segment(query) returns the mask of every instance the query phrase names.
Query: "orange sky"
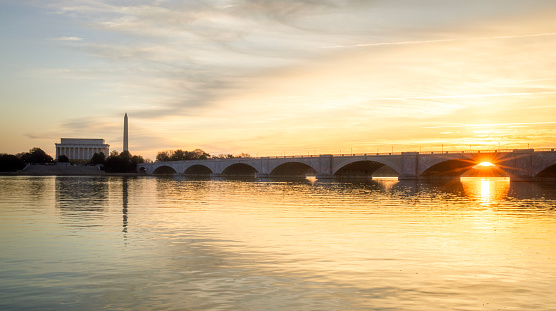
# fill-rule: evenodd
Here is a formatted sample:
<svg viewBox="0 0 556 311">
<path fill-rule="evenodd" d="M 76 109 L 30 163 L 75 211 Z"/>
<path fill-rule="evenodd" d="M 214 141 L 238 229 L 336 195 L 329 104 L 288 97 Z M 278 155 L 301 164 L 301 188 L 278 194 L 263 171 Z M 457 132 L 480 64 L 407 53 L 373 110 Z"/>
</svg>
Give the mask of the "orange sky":
<svg viewBox="0 0 556 311">
<path fill-rule="evenodd" d="M 0 52 L 0 103 L 2 107 L 0 118 L 0 152 L 17 153 L 37 146 L 54 155 L 54 144 L 62 137 L 103 138 L 116 150 L 122 150 L 123 114 L 127 112 L 130 119 L 130 152 L 153 159 L 158 151 L 179 148 L 189 150 L 201 148 L 212 154 L 245 152 L 255 155 L 372 152 L 477 149 L 499 149 L 554 147 L 556 132 L 556 76 L 553 72 L 556 60 L 556 4 L 552 1 L 467 1 L 463 3 L 428 1 L 269 1 L 114 1 L 109 4 L 97 0 L 81 1 L 60 0 L 42 4 L 31 1 L 0 5 L 0 42 L 4 48 Z"/>
</svg>

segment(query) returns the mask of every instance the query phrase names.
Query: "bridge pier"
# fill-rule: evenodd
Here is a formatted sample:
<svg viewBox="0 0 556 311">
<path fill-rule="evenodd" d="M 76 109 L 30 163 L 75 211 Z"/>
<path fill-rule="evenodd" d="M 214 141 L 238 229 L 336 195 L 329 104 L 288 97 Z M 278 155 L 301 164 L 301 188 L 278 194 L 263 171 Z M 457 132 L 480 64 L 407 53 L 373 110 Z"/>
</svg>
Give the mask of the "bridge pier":
<svg viewBox="0 0 556 311">
<path fill-rule="evenodd" d="M 257 173 L 255 177 L 258 178 L 269 178 L 270 176 L 270 174 L 262 173 Z"/>
<path fill-rule="evenodd" d="M 398 180 L 416 180 L 420 177 L 418 175 L 419 165 L 419 161 L 418 157 L 420 152 L 402 152 L 401 171 L 398 177 Z"/>
<path fill-rule="evenodd" d="M 211 173 L 210 176 L 212 178 L 216 178 L 221 177 L 221 174 L 219 173 Z"/>
<path fill-rule="evenodd" d="M 524 182 L 533 181 L 534 173 L 533 175 L 534 149 L 514 149 L 512 155 L 506 160 L 502 164 L 508 168 L 506 169 L 510 175 L 510 180 L 517 182 Z"/>
</svg>

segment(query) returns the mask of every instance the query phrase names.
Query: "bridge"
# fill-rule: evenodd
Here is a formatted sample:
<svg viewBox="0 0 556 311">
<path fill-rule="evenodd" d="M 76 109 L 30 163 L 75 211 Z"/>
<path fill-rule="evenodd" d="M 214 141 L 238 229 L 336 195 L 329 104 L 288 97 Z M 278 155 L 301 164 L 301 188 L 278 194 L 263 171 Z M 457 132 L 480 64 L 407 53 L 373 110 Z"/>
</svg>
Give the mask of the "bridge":
<svg viewBox="0 0 556 311">
<path fill-rule="evenodd" d="M 552 149 L 514 149 L 512 150 L 495 150 L 420 152 L 385 153 L 377 154 L 350 154 L 334 155 L 328 154 L 309 156 L 293 156 L 215 159 L 143 163 L 138 165 L 138 173 L 150 175 L 165 174 L 181 174 L 189 176 L 209 176 L 213 177 L 230 176 L 250 176 L 259 178 L 278 177 L 299 177 L 314 176 L 319 179 L 340 178 L 372 178 L 373 174 L 387 169 L 400 180 L 425 179 L 444 179 L 457 178 L 478 172 L 477 163 L 489 162 L 495 165 L 487 171 L 492 176 L 507 176 L 513 181 L 556 181 L 556 151 Z"/>
</svg>

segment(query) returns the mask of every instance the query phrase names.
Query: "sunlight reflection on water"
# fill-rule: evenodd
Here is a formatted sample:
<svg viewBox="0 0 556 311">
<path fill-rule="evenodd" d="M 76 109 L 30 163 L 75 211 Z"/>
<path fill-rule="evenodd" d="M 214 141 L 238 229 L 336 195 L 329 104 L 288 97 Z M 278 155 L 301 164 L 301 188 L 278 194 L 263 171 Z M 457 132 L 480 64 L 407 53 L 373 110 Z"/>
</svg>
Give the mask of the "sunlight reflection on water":
<svg viewBox="0 0 556 311">
<path fill-rule="evenodd" d="M 513 183 L 503 178 L 475 178 L 438 182 L 399 181 L 389 178 L 361 181 L 279 180 L 193 180 L 183 177 L 162 178 L 70 177 L 0 177 L 0 265 L 0 309 L 41 309 L 45 310 L 108 309 L 275 310 L 414 310 L 449 309 L 472 310 L 524 309 L 549 310 L 555 305 L 556 265 L 556 185 L 551 183 Z"/>
<path fill-rule="evenodd" d="M 475 178 L 468 178 L 464 177 L 460 179 L 464 189 L 465 195 L 470 198 L 474 198 L 479 199 L 484 205 L 506 199 L 510 186 L 510 179 L 505 177 Z"/>
</svg>

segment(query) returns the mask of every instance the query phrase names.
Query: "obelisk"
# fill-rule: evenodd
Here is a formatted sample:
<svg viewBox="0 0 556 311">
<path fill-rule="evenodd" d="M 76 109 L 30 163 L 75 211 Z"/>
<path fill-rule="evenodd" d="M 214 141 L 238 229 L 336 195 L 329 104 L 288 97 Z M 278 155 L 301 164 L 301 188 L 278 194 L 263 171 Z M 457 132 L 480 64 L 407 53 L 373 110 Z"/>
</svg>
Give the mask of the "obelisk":
<svg viewBox="0 0 556 311">
<path fill-rule="evenodd" d="M 128 118 L 127 113 L 125 113 L 124 120 L 124 126 L 123 143 L 123 151 L 128 151 Z"/>
</svg>

